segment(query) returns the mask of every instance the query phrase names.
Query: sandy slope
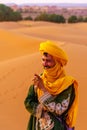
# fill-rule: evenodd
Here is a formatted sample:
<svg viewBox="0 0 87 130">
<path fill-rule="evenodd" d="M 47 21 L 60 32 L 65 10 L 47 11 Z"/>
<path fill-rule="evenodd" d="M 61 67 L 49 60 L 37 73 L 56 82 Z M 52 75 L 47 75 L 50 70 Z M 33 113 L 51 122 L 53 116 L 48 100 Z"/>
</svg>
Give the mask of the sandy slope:
<svg viewBox="0 0 87 130">
<path fill-rule="evenodd" d="M 33 37 L 29 37 L 21 34 L 20 36 L 20 34 L 16 34 L 7 30 L 4 30 L 0 29 L 0 38 L 1 36 L 0 41 L 0 60 L 5 60 L 11 58 L 20 56 L 32 53 L 32 52 L 36 52 L 37 50 L 37 45 L 36 47 L 37 43 L 39 47 L 39 42 L 42 41 L 38 39 Z M 31 49 L 32 46 L 33 46 L 35 47 Z"/>
<path fill-rule="evenodd" d="M 66 67 L 65 68 L 68 74 L 72 75 L 73 76 L 78 80 L 79 84 L 79 108 L 77 121 L 76 126 L 76 130 L 86 130 L 87 128 L 86 122 L 87 108 L 86 100 L 87 96 L 86 92 L 87 90 L 86 86 L 87 72 L 86 68 L 87 64 L 86 55 L 87 57 L 87 24 L 75 24 L 71 25 L 65 24 L 67 25 L 59 24 L 61 25 L 51 23 L 37 22 L 22 22 L 14 23 L 10 22 L 12 23 L 0 23 L 0 130 L 26 130 L 26 128 L 29 116 L 29 113 L 25 110 L 24 105 L 24 100 L 26 96 L 29 86 L 33 77 L 34 73 L 41 73 L 42 69 L 40 61 L 41 63 L 39 51 L 38 53 L 39 42 L 46 40 L 44 39 L 49 39 L 54 40 L 58 43 L 60 41 L 62 41 L 61 47 L 67 51 L 69 57 L 69 61 Z"/>
<path fill-rule="evenodd" d="M 0 100 L 0 129 L 2 130 L 6 130 L 6 129 L 10 130 L 13 129 L 20 130 L 20 129 L 24 130 L 27 122 L 26 117 L 29 116 L 24 107 L 24 100 L 25 96 L 27 93 L 30 82 L 32 83 L 33 74 L 36 72 L 36 73 L 40 73 L 40 69 L 38 67 L 39 62 L 38 53 L 37 53 L 11 60 L 5 61 L 1 63 L 0 64 L 0 97 L 1 97 Z M 33 59 L 33 57 L 36 57 L 37 61 Z M 38 61 L 38 64 L 35 63 L 37 63 Z M 35 69 L 38 68 L 37 70 Z"/>
<path fill-rule="evenodd" d="M 33 36 L 39 38 L 43 38 L 49 40 L 49 39 L 51 40 L 60 41 L 68 43 L 69 42 L 79 44 L 86 44 L 87 46 L 87 41 L 86 43 L 87 37 L 86 39 L 87 31 L 87 25 L 86 23 L 78 24 L 62 24 L 50 23 L 50 24 L 47 22 L 37 22 L 33 23 L 30 23 L 28 24 L 32 26 L 26 28 L 26 27 L 21 28 L 17 29 L 17 32 L 16 29 L 12 29 L 12 31 L 22 34 L 28 35 L 29 36 Z M 26 26 L 26 21 L 25 24 Z"/>
</svg>

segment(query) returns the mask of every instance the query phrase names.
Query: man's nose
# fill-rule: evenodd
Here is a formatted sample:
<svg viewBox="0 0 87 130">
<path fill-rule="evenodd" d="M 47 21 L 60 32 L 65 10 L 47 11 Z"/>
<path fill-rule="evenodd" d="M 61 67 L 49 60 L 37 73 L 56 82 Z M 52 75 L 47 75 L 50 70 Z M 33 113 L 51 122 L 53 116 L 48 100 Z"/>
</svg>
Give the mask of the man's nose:
<svg viewBox="0 0 87 130">
<path fill-rule="evenodd" d="M 44 61 L 44 66 L 47 66 L 47 63 L 48 62 Z"/>
</svg>

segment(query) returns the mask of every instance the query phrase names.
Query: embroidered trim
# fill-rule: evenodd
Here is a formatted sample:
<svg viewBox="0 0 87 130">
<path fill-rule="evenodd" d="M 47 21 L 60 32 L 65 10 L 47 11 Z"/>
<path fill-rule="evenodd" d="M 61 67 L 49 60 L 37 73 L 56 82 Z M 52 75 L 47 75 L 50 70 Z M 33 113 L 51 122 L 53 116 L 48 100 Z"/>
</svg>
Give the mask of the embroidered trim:
<svg viewBox="0 0 87 130">
<path fill-rule="evenodd" d="M 43 117 L 38 120 L 39 122 L 39 126 L 41 130 L 50 130 L 54 127 L 54 123 L 50 117 L 47 112 L 44 112 L 43 116 L 41 116 Z"/>
<path fill-rule="evenodd" d="M 45 92 L 43 96 L 40 97 L 39 102 L 44 103 L 46 101 L 47 103 L 47 99 L 51 98 L 53 96 L 47 92 Z"/>
<path fill-rule="evenodd" d="M 54 102 L 52 102 L 46 105 L 47 109 L 51 112 L 54 112 L 58 115 L 60 115 L 65 112 L 68 108 L 70 100 L 70 93 L 68 97 L 68 98 L 63 100 L 61 103 L 57 103 L 57 104 Z"/>
<path fill-rule="evenodd" d="M 37 118 L 40 118 L 41 116 L 43 107 L 42 104 L 39 104 L 36 109 L 36 114 L 35 114 Z"/>
</svg>

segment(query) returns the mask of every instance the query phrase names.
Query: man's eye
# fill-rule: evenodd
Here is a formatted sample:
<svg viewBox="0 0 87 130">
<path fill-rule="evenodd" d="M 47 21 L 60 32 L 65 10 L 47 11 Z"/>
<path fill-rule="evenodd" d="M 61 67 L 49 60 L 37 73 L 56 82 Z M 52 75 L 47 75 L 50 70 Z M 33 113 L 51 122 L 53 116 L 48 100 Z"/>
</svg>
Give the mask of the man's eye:
<svg viewBox="0 0 87 130">
<path fill-rule="evenodd" d="M 42 61 L 45 61 L 45 59 L 42 59 Z"/>
</svg>

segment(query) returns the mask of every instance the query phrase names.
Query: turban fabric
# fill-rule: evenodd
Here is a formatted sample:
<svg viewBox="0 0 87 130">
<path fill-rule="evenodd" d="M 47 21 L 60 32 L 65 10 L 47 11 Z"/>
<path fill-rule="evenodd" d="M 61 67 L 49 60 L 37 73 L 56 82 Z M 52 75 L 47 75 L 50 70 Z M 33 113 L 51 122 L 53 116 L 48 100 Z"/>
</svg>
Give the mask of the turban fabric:
<svg viewBox="0 0 87 130">
<path fill-rule="evenodd" d="M 39 50 L 43 53 L 46 52 L 54 57 L 60 62 L 62 66 L 66 65 L 66 64 L 68 60 L 67 54 L 59 47 L 54 43 L 50 41 L 45 41 L 47 42 L 42 42 L 40 45 L 40 46 Z"/>
</svg>

